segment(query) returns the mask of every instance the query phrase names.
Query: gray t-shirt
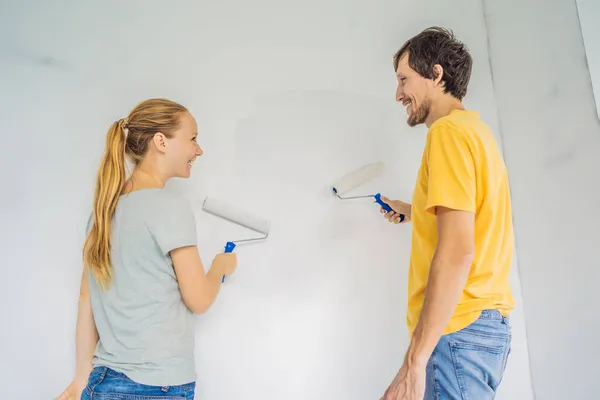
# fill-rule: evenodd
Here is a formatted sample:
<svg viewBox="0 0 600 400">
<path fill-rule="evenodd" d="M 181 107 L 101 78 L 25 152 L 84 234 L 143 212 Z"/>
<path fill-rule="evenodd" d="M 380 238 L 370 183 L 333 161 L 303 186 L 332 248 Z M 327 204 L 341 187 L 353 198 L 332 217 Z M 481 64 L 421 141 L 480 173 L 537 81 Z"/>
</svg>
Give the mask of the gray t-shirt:
<svg viewBox="0 0 600 400">
<path fill-rule="evenodd" d="M 132 380 L 142 384 L 157 386 L 174 386 L 189 383 L 196 380 L 194 352 L 195 344 L 195 316 L 184 304 L 169 254 L 171 250 L 182 246 L 197 245 L 197 234 L 194 216 L 188 201 L 162 189 L 142 189 L 122 196 L 118 202 L 112 225 L 111 247 L 112 279 L 107 291 L 102 292 L 91 274 L 89 278 L 92 309 L 99 337 L 93 362 L 93 366 L 106 366 L 127 375 Z"/>
</svg>

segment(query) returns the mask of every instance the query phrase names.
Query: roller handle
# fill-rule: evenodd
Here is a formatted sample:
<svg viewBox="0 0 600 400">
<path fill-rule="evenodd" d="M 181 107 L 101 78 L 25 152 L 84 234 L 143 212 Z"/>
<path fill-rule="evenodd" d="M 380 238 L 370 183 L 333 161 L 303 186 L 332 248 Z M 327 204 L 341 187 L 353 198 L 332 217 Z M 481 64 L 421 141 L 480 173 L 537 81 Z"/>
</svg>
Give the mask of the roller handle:
<svg viewBox="0 0 600 400">
<path fill-rule="evenodd" d="M 233 251 L 236 246 L 236 244 L 232 242 L 227 242 L 225 246 L 225 253 L 230 253 Z M 225 279 L 225 275 L 223 275 L 222 279 L 222 283 L 223 283 Z"/>
<path fill-rule="evenodd" d="M 387 204 L 381 200 L 381 195 L 382 194 L 378 193 L 374 195 L 375 200 L 386 212 L 390 212 L 393 211 L 391 207 Z M 402 214 L 400 214 L 400 222 L 403 222 L 405 218 L 406 217 Z"/>
</svg>

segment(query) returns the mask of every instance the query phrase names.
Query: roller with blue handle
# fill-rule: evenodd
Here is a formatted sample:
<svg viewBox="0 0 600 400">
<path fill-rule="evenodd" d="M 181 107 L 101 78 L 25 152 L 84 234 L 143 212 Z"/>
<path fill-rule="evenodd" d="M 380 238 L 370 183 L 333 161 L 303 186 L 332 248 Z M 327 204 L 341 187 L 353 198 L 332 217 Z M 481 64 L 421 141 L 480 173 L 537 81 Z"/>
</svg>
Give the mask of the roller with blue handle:
<svg viewBox="0 0 600 400">
<path fill-rule="evenodd" d="M 225 246 L 224 253 L 232 253 L 238 243 L 249 242 L 253 241 L 264 240 L 268 237 L 270 229 L 270 222 L 265 219 L 249 213 L 217 199 L 207 197 L 203 203 L 202 210 L 221 218 L 263 234 L 261 237 L 241 239 L 234 241 L 228 241 Z M 226 276 L 222 276 L 222 284 L 224 281 Z"/>
<path fill-rule="evenodd" d="M 381 175 L 385 169 L 385 165 L 381 162 L 374 162 L 366 165 L 344 176 L 333 185 L 332 190 L 337 197 L 342 200 L 349 200 L 363 198 L 374 198 L 376 203 L 377 203 L 387 212 L 393 211 L 389 205 L 381 200 L 381 194 L 377 193 L 372 195 L 346 196 L 342 196 L 346 193 Z M 405 217 L 403 214 L 399 214 L 400 222 L 404 221 Z"/>
<path fill-rule="evenodd" d="M 225 246 L 224 252 L 227 253 L 232 253 L 236 246 L 237 245 L 233 242 L 227 242 Z M 223 275 L 222 278 L 222 284 L 225 280 L 225 275 Z"/>
</svg>

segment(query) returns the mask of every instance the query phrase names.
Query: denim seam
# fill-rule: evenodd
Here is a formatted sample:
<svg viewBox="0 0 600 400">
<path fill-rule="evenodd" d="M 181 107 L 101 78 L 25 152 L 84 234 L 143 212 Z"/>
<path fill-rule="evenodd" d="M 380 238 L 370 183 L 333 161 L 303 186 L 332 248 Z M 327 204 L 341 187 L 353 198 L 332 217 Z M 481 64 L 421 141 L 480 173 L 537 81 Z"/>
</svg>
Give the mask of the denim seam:
<svg viewBox="0 0 600 400">
<path fill-rule="evenodd" d="M 157 396 L 153 395 L 135 394 L 126 394 L 124 395 L 128 398 L 143 400 L 187 400 L 187 395 L 186 397 L 176 396 L 163 395 Z M 116 398 L 121 398 L 124 394 L 121 393 L 102 393 L 108 398 L 112 398 L 113 396 Z"/>
<path fill-rule="evenodd" d="M 437 352 L 434 348 L 434 350 L 432 354 L 432 366 L 433 384 L 434 382 L 433 388 L 435 399 L 436 400 L 440 400 L 440 393 L 439 382 L 437 378 L 437 370 L 435 358 Z"/>
<path fill-rule="evenodd" d="M 90 400 L 93 400 L 94 396 L 95 388 L 105 379 L 108 369 L 109 368 L 103 367 L 103 369 L 98 380 L 93 386 L 94 387 L 89 387 L 89 390 Z"/>
<path fill-rule="evenodd" d="M 502 374 L 497 386 L 498 386 L 502 383 L 504 376 L 508 360 L 509 357 L 511 353 L 511 345 L 509 344 L 505 352 L 503 362 Z"/>
<path fill-rule="evenodd" d="M 459 332 L 462 333 L 466 333 L 473 334 L 473 335 L 485 338 L 494 338 L 508 340 L 510 336 L 508 335 L 510 334 L 500 334 L 485 332 L 479 330 L 475 330 L 470 328 L 464 328 L 464 329 Z"/>
<path fill-rule="evenodd" d="M 483 345 L 478 343 L 474 343 L 450 342 L 450 346 L 455 349 L 461 349 L 479 351 L 483 351 L 492 354 L 496 355 L 504 353 L 505 349 L 504 345 L 499 346 Z"/>
<path fill-rule="evenodd" d="M 452 358 L 457 380 L 460 393 L 463 400 L 468 400 L 467 396 L 466 391 L 463 372 L 461 364 L 459 363 L 453 342 L 449 342 L 450 353 Z"/>
</svg>

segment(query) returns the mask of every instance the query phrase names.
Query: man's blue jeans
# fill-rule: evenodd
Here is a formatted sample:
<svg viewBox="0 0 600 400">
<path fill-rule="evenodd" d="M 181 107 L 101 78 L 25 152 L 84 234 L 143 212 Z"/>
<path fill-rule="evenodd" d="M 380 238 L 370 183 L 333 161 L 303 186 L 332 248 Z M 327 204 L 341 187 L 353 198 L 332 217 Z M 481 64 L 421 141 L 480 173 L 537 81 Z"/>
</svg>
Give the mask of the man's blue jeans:
<svg viewBox="0 0 600 400">
<path fill-rule="evenodd" d="M 507 361 L 511 348 L 511 330 L 508 318 L 503 317 L 497 310 L 484 310 L 479 318 L 473 323 L 460 331 L 442 336 L 429 361 L 426 368 L 427 380 L 425 400 L 483 400 L 494 399 L 497 390 L 503 377 Z"/>
</svg>

